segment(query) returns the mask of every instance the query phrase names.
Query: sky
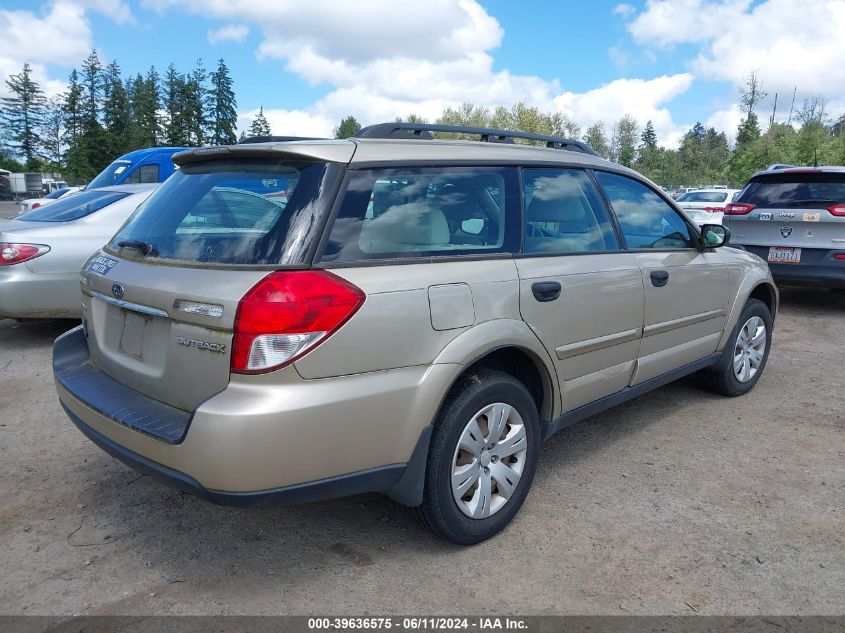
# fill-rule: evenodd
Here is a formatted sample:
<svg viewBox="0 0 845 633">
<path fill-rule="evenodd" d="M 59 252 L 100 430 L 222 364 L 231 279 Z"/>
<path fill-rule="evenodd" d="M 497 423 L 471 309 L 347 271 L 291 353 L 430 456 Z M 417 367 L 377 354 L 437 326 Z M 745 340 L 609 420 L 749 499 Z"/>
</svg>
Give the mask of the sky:
<svg viewBox="0 0 845 633">
<path fill-rule="evenodd" d="M 521 101 L 545 111 L 565 113 L 583 128 L 600 120 L 608 126 L 628 113 L 642 125 L 653 120 L 660 144 L 673 148 L 697 121 L 733 136 L 739 121 L 738 89 L 749 74 L 756 71 L 768 96 L 760 106 L 761 120 L 769 119 L 777 93 L 777 120 L 786 121 L 796 88 L 796 109 L 807 96 L 825 96 L 830 116 L 837 117 L 845 110 L 845 0 L 648 0 L 641 2 L 550 0 L 416 0 L 358 0 L 354 2 L 311 0 L 0 0 L 0 95 L 7 92 L 4 79 L 28 62 L 48 95 L 62 92 L 69 72 L 94 48 L 106 63 L 116 58 L 125 74 L 145 73 L 152 64 L 162 73 L 172 61 L 181 72 L 190 71 L 199 57 L 210 69 L 222 56 L 230 69 L 238 101 L 239 124 L 243 129 L 262 106 L 274 134 L 328 136 L 343 117 L 352 114 L 364 125 L 416 114 L 433 120 L 446 108 L 466 101 L 492 108 Z"/>
</svg>

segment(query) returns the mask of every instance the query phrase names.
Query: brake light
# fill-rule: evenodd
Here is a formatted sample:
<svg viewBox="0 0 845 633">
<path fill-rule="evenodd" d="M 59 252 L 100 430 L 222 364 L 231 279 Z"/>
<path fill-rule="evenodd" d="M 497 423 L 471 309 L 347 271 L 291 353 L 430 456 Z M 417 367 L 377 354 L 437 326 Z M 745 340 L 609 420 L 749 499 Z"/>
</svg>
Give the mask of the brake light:
<svg viewBox="0 0 845 633">
<path fill-rule="evenodd" d="M 710 213 L 719 212 L 724 212 L 726 208 L 722 207 L 706 207 L 702 210 Z"/>
<path fill-rule="evenodd" d="M 828 211 L 833 215 L 839 217 L 845 217 L 845 203 L 841 203 L 833 205 L 828 207 Z"/>
<path fill-rule="evenodd" d="M 324 271 L 291 271 L 272 273 L 260 281 L 240 300 L 235 317 L 231 367 L 233 373 L 255 374 L 263 373 L 286 366 L 324 341 L 349 320 L 364 302 L 366 295 L 357 287 L 334 274 Z"/>
<path fill-rule="evenodd" d="M 725 208 L 724 214 L 729 215 L 745 215 L 749 213 L 756 207 L 752 204 L 742 203 L 729 203 Z"/>
<path fill-rule="evenodd" d="M 46 253 L 50 250 L 49 246 L 43 245 L 28 244 L 8 243 L 0 243 L 0 266 L 18 264 L 35 258 Z"/>
<path fill-rule="evenodd" d="M 845 260 L 845 253 L 838 253 L 834 254 L 834 259 L 837 260 Z"/>
<path fill-rule="evenodd" d="M 41 203 L 37 202 L 31 205 L 31 210 L 33 210 L 41 207 L 42 206 Z"/>
</svg>

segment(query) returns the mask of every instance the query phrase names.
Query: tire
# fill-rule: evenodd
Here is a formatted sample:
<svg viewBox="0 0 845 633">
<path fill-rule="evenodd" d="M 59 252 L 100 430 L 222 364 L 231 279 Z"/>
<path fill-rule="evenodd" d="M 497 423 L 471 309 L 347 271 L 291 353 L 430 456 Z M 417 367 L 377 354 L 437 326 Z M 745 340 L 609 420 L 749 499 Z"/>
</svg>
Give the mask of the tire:
<svg viewBox="0 0 845 633">
<path fill-rule="evenodd" d="M 537 466 L 540 438 L 540 423 L 536 404 L 526 387 L 511 375 L 496 370 L 482 369 L 463 377 L 450 393 L 435 422 L 427 463 L 422 506 L 412 509 L 412 514 L 424 527 L 457 544 L 470 545 L 490 538 L 505 528 L 520 509 L 529 491 Z M 502 432 L 495 441 L 492 436 L 496 433 L 487 423 L 496 424 L 497 415 Z M 453 473 L 458 477 L 464 476 L 463 486 L 453 491 Z M 455 496 L 467 488 L 459 501 Z"/>
<path fill-rule="evenodd" d="M 734 397 L 746 394 L 756 385 L 765 368 L 771 347 L 772 331 L 772 315 L 764 303 L 756 299 L 749 299 L 744 308 L 733 332 L 725 347 L 724 356 L 715 369 L 703 372 L 705 382 L 712 391 L 728 397 Z M 746 346 L 751 329 L 760 337 L 759 324 L 766 328 L 762 336 L 763 349 L 753 345 L 753 341 L 758 339 L 752 335 L 751 346 Z M 754 352 L 763 351 L 755 366 L 753 359 L 757 357 Z"/>
</svg>

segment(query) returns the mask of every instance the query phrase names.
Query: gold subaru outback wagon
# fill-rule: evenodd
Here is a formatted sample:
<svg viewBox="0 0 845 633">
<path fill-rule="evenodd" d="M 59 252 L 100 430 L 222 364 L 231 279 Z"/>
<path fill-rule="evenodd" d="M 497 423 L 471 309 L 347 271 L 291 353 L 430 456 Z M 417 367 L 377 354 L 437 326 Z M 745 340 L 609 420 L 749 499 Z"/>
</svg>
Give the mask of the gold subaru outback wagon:
<svg viewBox="0 0 845 633">
<path fill-rule="evenodd" d="M 180 167 L 81 270 L 82 325 L 55 341 L 54 372 L 61 402 L 72 422 L 97 445 L 134 468 L 216 503 L 297 502 L 379 491 L 412 508 L 422 524 L 456 543 L 471 544 L 493 536 L 509 523 L 525 501 L 537 466 L 541 441 L 561 428 L 695 371 L 715 392 L 735 397 L 751 391 L 766 366 L 779 296 L 766 263 L 749 252 L 728 247 L 729 229 L 716 225 L 695 226 L 658 187 L 635 172 L 602 159 L 580 142 L 508 131 L 399 123 L 370 126 L 350 140 L 273 139 L 183 152 L 174 158 Z M 481 140 L 435 140 L 431 132 L 463 135 Z"/>
</svg>

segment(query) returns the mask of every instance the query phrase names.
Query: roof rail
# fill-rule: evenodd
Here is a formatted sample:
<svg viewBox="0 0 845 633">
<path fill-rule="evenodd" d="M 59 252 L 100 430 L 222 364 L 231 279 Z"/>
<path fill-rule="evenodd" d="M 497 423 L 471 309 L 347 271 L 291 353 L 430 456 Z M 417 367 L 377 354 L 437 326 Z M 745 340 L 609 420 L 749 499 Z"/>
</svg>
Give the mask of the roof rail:
<svg viewBox="0 0 845 633">
<path fill-rule="evenodd" d="M 379 139 L 396 138 L 410 138 L 422 140 L 433 140 L 432 132 L 442 132 L 472 135 L 479 135 L 479 141 L 497 143 L 513 143 L 515 138 L 542 142 L 549 148 L 576 151 L 597 156 L 595 151 L 588 145 L 580 141 L 552 136 L 516 131 L 487 128 L 437 124 L 395 122 L 397 123 L 383 123 L 364 127 L 355 134 L 353 138 L 375 138 Z"/>
<path fill-rule="evenodd" d="M 254 143 L 277 142 L 297 141 L 316 140 L 326 140 L 325 138 L 315 137 L 285 136 L 252 136 L 239 141 L 238 144 L 250 144 Z"/>
</svg>

